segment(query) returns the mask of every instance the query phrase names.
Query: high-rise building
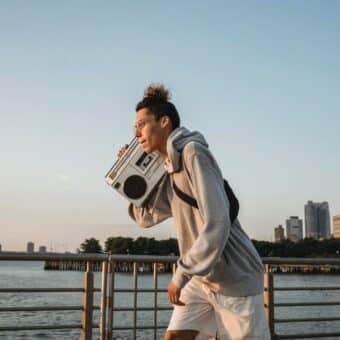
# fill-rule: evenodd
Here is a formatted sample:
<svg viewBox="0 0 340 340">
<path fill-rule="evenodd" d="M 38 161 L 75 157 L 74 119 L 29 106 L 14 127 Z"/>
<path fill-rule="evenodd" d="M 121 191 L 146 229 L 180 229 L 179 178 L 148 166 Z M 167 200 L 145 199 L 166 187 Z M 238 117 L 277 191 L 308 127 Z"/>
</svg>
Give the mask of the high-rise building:
<svg viewBox="0 0 340 340">
<path fill-rule="evenodd" d="M 323 202 L 319 203 L 311 201 L 308 201 L 305 205 L 305 229 L 306 237 L 310 238 L 319 239 L 326 239 L 330 238 L 331 234 L 330 229 L 330 218 L 329 207 L 328 202 Z"/>
<path fill-rule="evenodd" d="M 46 253 L 47 249 L 46 246 L 40 246 L 39 249 L 39 253 Z"/>
<path fill-rule="evenodd" d="M 284 227 L 283 229 L 282 225 L 277 225 L 279 226 L 274 229 L 275 237 L 275 242 L 280 242 L 285 239 L 284 232 Z"/>
<path fill-rule="evenodd" d="M 32 242 L 28 242 L 27 245 L 27 253 L 34 253 L 34 243 Z"/>
<path fill-rule="evenodd" d="M 337 215 L 333 217 L 333 237 L 336 238 L 340 238 L 340 215 Z"/>
<path fill-rule="evenodd" d="M 303 237 L 303 233 L 302 220 L 297 216 L 290 216 L 289 219 L 286 220 L 286 225 L 287 239 L 292 240 L 290 241 L 296 242 L 300 241 Z"/>
</svg>

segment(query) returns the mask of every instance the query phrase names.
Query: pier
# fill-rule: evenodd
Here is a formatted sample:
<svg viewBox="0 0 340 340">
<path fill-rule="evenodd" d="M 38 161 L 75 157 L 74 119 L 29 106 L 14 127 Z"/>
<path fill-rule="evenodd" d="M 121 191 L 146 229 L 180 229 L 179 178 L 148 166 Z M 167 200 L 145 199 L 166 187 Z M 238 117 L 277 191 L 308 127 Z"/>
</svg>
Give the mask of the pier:
<svg viewBox="0 0 340 340">
<path fill-rule="evenodd" d="M 57 260 L 46 260 L 44 265 L 44 269 L 47 270 L 73 271 L 86 271 L 87 262 L 80 260 L 76 261 L 72 260 Z M 117 273 L 133 273 L 134 267 L 132 262 L 127 260 L 115 262 L 115 265 L 113 270 Z M 154 269 L 152 263 L 146 262 L 139 262 L 137 271 L 138 269 L 139 274 L 152 274 Z M 172 273 L 172 263 L 158 263 L 157 268 L 158 273 Z M 92 271 L 97 272 L 102 272 L 102 263 L 99 261 L 93 261 L 91 265 L 92 265 Z"/>
<path fill-rule="evenodd" d="M 153 339 L 157 340 L 157 330 L 166 329 L 167 325 L 159 322 L 159 313 L 171 310 L 171 306 L 164 306 L 159 303 L 159 294 L 166 294 L 166 289 L 160 289 L 158 285 L 158 275 L 165 268 L 175 270 L 177 257 L 171 256 L 153 256 L 90 254 L 37 254 L 17 253 L 8 254 L 0 253 L 0 261 L 44 261 L 52 265 L 59 263 L 58 267 L 62 270 L 73 270 L 70 268 L 79 268 L 76 270 L 84 270 L 81 286 L 69 288 L 61 287 L 52 288 L 40 287 L 41 288 L 31 287 L 0 288 L 0 295 L 13 293 L 20 294 L 42 293 L 51 294 L 58 292 L 67 294 L 76 292 L 81 294 L 82 298 L 78 305 L 61 306 L 57 305 L 40 305 L 7 307 L 3 305 L 0 309 L 0 318 L 2 313 L 13 313 L 25 311 L 37 313 L 45 311 L 81 311 L 81 317 L 80 322 L 69 324 L 25 324 L 24 318 L 20 324 L 1 326 L 0 332 L 9 332 L 42 330 L 79 329 L 81 340 L 92 340 L 94 330 L 98 331 L 100 340 L 111 340 L 115 338 L 115 333 L 120 330 L 130 331 L 131 339 L 136 339 L 139 331 L 147 329 L 153 331 Z M 340 317 L 310 317 L 303 315 L 296 317 L 277 318 L 275 311 L 278 308 L 286 308 L 315 306 L 320 308 L 330 306 L 340 306 L 340 297 L 338 301 L 324 302 L 301 302 L 297 301 L 289 302 L 276 302 L 275 293 L 280 292 L 288 295 L 295 291 L 340 291 L 340 286 L 287 287 L 274 285 L 274 278 L 278 268 L 320 268 L 321 276 L 326 274 L 322 272 L 337 272 L 340 266 L 340 259 L 329 259 L 263 258 L 265 270 L 264 289 L 265 308 L 270 328 L 272 339 L 287 339 L 340 337 L 340 330 L 335 332 L 315 332 L 292 334 L 278 333 L 276 328 L 277 324 L 291 324 L 305 322 L 315 323 L 324 322 L 340 321 Z M 115 274 L 123 268 L 132 269 L 132 286 L 128 288 L 116 288 Z M 114 321 L 115 314 L 123 311 L 132 313 L 132 326 L 117 325 Z M 130 294 L 133 298 L 131 307 L 119 307 L 115 302 L 115 294 Z M 141 289 L 138 285 L 138 276 L 145 273 L 145 267 L 153 279 L 150 287 Z M 141 326 L 137 324 L 137 314 L 146 311 L 152 312 L 153 317 L 149 325 Z M 152 300 L 152 307 L 142 307 L 137 305 L 137 296 L 141 293 L 149 293 Z M 94 288 L 94 270 L 101 272 L 101 288 Z M 99 311 L 100 317 L 98 322 L 94 323 L 93 311 Z M 95 304 L 94 294 L 100 294 L 100 304 Z M 128 263 L 127 268 L 121 265 Z"/>
</svg>

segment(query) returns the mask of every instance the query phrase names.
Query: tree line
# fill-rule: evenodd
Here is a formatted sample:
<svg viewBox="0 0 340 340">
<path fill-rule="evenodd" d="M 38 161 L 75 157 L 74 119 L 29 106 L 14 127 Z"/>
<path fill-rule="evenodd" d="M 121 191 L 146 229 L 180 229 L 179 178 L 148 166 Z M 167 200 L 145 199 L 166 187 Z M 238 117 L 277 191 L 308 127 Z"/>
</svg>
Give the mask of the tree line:
<svg viewBox="0 0 340 340">
<path fill-rule="evenodd" d="M 109 237 L 105 242 L 104 249 L 97 238 L 92 238 L 86 239 L 80 246 L 80 252 L 85 253 L 100 253 L 123 254 L 146 255 L 174 255 L 178 256 L 179 252 L 177 240 L 173 238 L 158 240 L 154 238 L 139 237 L 135 239 L 127 237 Z M 261 257 L 297 257 L 301 258 L 308 257 L 340 257 L 340 239 L 317 240 L 309 238 L 306 238 L 298 242 L 293 242 L 289 240 L 284 240 L 280 242 L 275 242 L 252 240 L 254 245 Z"/>
<path fill-rule="evenodd" d="M 102 253 L 104 252 L 114 254 L 122 254 L 145 255 L 174 255 L 178 256 L 179 254 L 178 244 L 176 239 L 172 238 L 161 240 L 157 240 L 154 238 L 139 237 L 135 239 L 127 237 L 109 237 L 105 242 L 104 250 L 98 239 L 90 238 L 85 240 L 80 246 L 80 251 L 83 253 Z"/>
</svg>

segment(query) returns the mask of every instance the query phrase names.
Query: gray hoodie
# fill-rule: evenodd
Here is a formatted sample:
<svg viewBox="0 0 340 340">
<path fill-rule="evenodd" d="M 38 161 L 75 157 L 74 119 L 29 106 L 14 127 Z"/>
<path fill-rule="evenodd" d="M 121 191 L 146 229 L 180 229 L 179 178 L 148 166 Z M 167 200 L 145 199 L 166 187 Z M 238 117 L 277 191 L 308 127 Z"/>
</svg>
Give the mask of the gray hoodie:
<svg viewBox="0 0 340 340">
<path fill-rule="evenodd" d="M 263 292 L 263 269 L 262 262 L 256 250 L 237 219 L 231 224 L 229 216 L 229 202 L 224 190 L 223 179 L 221 171 L 209 149 L 204 137 L 198 132 L 191 132 L 183 127 L 174 130 L 169 137 L 167 143 L 168 159 L 164 162 L 167 173 L 157 190 L 144 207 L 138 208 L 130 203 L 129 214 L 134 220 L 143 227 L 150 227 L 172 216 L 175 222 L 180 254 L 177 269 L 172 279 L 173 283 L 179 288 L 183 288 L 190 279 L 198 280 L 207 285 L 214 291 L 229 296 L 246 296 L 259 294 Z M 198 204 L 198 209 L 191 206 L 179 198 L 173 190 L 172 181 L 184 192 L 188 195 L 195 198 Z"/>
</svg>

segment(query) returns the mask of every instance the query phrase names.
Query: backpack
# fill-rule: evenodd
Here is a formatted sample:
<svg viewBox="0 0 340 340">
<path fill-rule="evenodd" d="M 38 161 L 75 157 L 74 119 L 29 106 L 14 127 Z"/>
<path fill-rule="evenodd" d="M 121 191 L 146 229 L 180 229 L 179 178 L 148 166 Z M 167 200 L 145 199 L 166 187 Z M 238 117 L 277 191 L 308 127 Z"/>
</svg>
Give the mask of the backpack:
<svg viewBox="0 0 340 340">
<path fill-rule="evenodd" d="M 224 189 L 226 194 L 229 201 L 230 206 L 229 215 L 231 223 L 233 223 L 236 219 L 238 215 L 239 209 L 239 203 L 232 189 L 226 180 L 224 178 Z M 196 200 L 195 198 L 188 195 L 178 188 L 175 182 L 172 179 L 172 185 L 175 192 L 178 197 L 188 204 L 198 209 L 198 205 Z"/>
</svg>

